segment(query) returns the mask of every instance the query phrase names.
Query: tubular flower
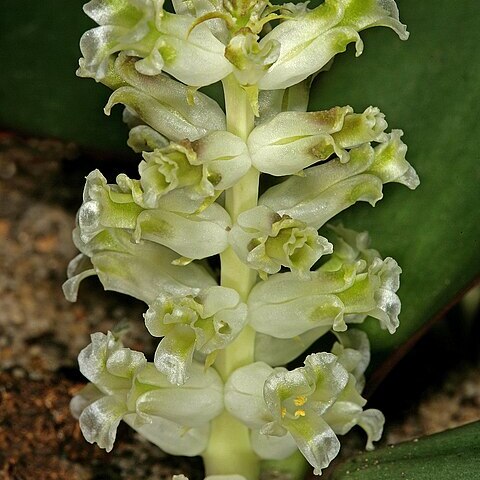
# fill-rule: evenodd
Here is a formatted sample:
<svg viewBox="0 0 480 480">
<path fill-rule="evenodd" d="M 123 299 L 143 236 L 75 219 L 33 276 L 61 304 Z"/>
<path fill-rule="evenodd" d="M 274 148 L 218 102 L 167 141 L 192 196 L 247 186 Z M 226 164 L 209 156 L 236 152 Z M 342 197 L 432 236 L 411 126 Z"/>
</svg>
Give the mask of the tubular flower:
<svg viewBox="0 0 480 480">
<path fill-rule="evenodd" d="M 179 296 L 162 293 L 158 296 L 145 314 L 146 327 L 154 337 L 164 337 L 160 342 L 155 354 L 154 362 L 157 369 L 166 375 L 170 382 L 179 385 L 184 383 L 188 378 L 191 367 L 194 351 L 215 356 L 217 351 L 226 347 L 236 338 L 246 324 L 247 313 L 245 304 L 240 301 L 239 295 L 235 290 L 218 286 L 214 286 L 200 292 L 195 296 Z"/>
<path fill-rule="evenodd" d="M 133 241 L 147 240 L 155 242 L 174 250 L 186 258 L 203 258 L 222 252 L 227 246 L 227 228 L 230 224 L 230 218 L 227 212 L 219 205 L 215 203 L 208 208 L 196 214 L 191 214 L 156 208 L 152 209 L 146 209 L 135 203 L 134 196 L 140 194 L 133 189 L 136 186 L 125 177 L 119 176 L 117 185 L 109 185 L 101 173 L 97 170 L 88 174 L 84 194 L 84 201 L 79 210 L 78 217 L 79 232 L 82 242 L 87 243 L 106 228 L 120 228 L 129 232 Z"/>
<path fill-rule="evenodd" d="M 135 200 L 142 206 L 146 208 L 165 208 L 170 210 L 191 213 L 204 208 L 214 201 L 222 191 L 234 185 L 250 169 L 250 160 L 245 143 L 236 136 L 228 132 L 218 131 L 209 134 L 194 142 L 185 141 L 179 144 L 171 142 L 169 146 L 161 148 L 156 148 L 151 152 L 143 152 L 144 161 L 139 164 L 140 179 L 138 183 L 141 191 Z"/>
<path fill-rule="evenodd" d="M 71 410 L 79 418 L 81 430 L 86 440 L 110 451 L 113 447 L 117 428 L 122 419 L 151 441 L 167 452 L 185 455 L 197 455 L 205 448 L 208 440 L 209 422 L 223 411 L 223 385 L 217 373 L 212 369 L 205 370 L 200 364 L 192 367 L 191 379 L 182 387 L 172 386 L 165 377 L 147 362 L 143 354 L 124 347 L 112 333 L 96 333 L 91 336 L 92 343 L 79 353 L 80 372 L 91 382 L 71 402 Z"/>
<path fill-rule="evenodd" d="M 213 131 L 226 131 L 226 122 L 225 115 L 219 104 L 206 95 L 178 82 L 163 74 L 152 76 L 143 75 L 136 70 L 135 58 L 120 54 L 114 64 L 114 71 L 113 80 L 103 80 L 108 85 L 115 89 L 110 98 L 104 110 L 107 116 L 115 104 L 121 103 L 125 105 L 128 115 L 135 115 L 137 124 L 143 122 L 172 141 L 181 141 L 185 139 L 194 141 Z"/>
<path fill-rule="evenodd" d="M 184 83 L 196 86 L 208 85 L 222 79 L 230 73 L 232 67 L 224 57 L 224 46 L 213 34 L 206 25 L 199 25 L 191 31 L 196 18 L 186 14 L 182 15 L 167 13 L 163 8 L 164 0 L 92 0 L 84 6 L 84 12 L 100 26 L 86 32 L 79 43 L 83 56 L 80 60 L 79 76 L 92 77 L 99 81 L 107 75 L 111 57 L 121 51 L 131 56 L 140 57 L 135 64 L 136 70 L 146 75 L 155 75 L 165 71 Z"/>
<path fill-rule="evenodd" d="M 259 271 L 261 277 L 265 279 L 267 274 L 278 273 L 283 265 L 300 276 L 307 277 L 311 267 L 322 255 L 332 253 L 332 245 L 323 237 L 319 236 L 316 230 L 301 222 L 287 216 L 281 216 L 264 206 L 260 206 L 244 212 L 240 215 L 229 233 L 229 241 L 240 259 L 249 266 Z"/>
<path fill-rule="evenodd" d="M 172 264 L 179 256 L 174 252 L 165 247 L 149 241 L 131 242 L 131 236 L 126 231 L 118 229 L 106 229 L 99 233 L 89 243 L 84 243 L 81 239 L 77 228 L 73 235 L 75 245 L 82 252 L 70 262 L 67 273 L 69 279 L 64 283 L 63 288 L 66 298 L 70 301 L 76 301 L 79 286 L 82 280 L 90 276 L 97 275 L 105 290 L 110 290 L 129 295 L 151 305 L 160 292 L 165 290 L 180 295 L 197 294 L 201 289 L 216 285 L 216 282 L 203 266 L 193 263 L 183 266 Z"/>
<path fill-rule="evenodd" d="M 346 163 L 351 158 L 347 150 L 372 142 L 384 142 L 388 140 L 388 136 L 384 132 L 387 126 L 384 116 L 377 108 L 369 107 L 361 114 L 355 114 L 350 106 L 345 106 L 319 112 L 281 112 L 271 120 L 255 128 L 249 136 L 248 145 L 251 152 L 253 165 L 262 172 L 278 176 L 295 174 L 307 167 L 320 161 L 326 160 L 333 154 L 337 155 L 341 163 Z"/>
<path fill-rule="evenodd" d="M 358 201 L 365 201 L 374 206 L 383 196 L 383 184 L 393 182 L 404 184 L 411 189 L 415 189 L 420 183 L 415 171 L 405 158 L 407 148 L 400 138 L 403 132 L 396 130 L 387 135 L 387 140 L 373 148 L 369 143 L 351 149 L 349 153 L 350 159 L 346 164 L 337 159 L 306 169 L 301 176 L 292 176 L 282 183 L 267 190 L 260 199 L 259 204 L 268 206 L 282 215 L 288 215 L 304 222 L 308 225 L 318 229 L 334 216 Z"/>
<path fill-rule="evenodd" d="M 335 344 L 331 353 L 319 353 L 307 356 L 304 366 L 291 371 L 281 368 L 273 369 L 265 363 L 259 362 L 236 370 L 231 376 L 225 387 L 225 406 L 228 411 L 251 429 L 252 446 L 261 458 L 272 459 L 287 458 L 297 447 L 315 469 L 313 473 L 320 474 L 338 453 L 340 445 L 336 435 L 347 433 L 354 425 L 360 425 L 368 433 L 368 447 L 372 447 L 372 442 L 379 439 L 384 423 L 383 415 L 377 410 L 362 410 L 366 402 L 361 396 L 362 376 L 369 360 L 369 346 L 367 336 L 362 332 L 351 332 L 341 335 L 340 341 Z"/>
<path fill-rule="evenodd" d="M 265 43 L 276 41 L 281 45 L 279 58 L 258 82 L 259 88 L 268 90 L 285 88 L 300 82 L 326 65 L 336 54 L 344 51 L 349 43 L 355 42 L 357 57 L 363 52 L 363 43 L 358 32 L 374 26 L 386 26 L 393 29 L 403 41 L 409 36 L 405 26 L 399 20 L 397 7 L 393 0 L 326 0 L 323 4 L 311 10 L 307 8 L 298 8 L 294 10 L 292 18 L 283 22 L 276 27 L 261 40 L 260 47 Z"/>
<path fill-rule="evenodd" d="M 256 331 L 273 337 L 287 339 L 314 330 L 321 334 L 325 333 L 324 327 L 333 328 L 334 332 L 347 330 L 347 323 L 360 323 L 369 315 L 379 320 L 382 327 L 393 334 L 398 326 L 398 315 L 400 311 L 400 301 L 396 293 L 399 287 L 399 277 L 401 270 L 396 261 L 389 257 L 383 261 L 376 251 L 370 251 L 369 258 L 350 261 L 340 261 L 328 262 L 310 275 L 310 279 L 300 279 L 289 273 L 282 273 L 271 276 L 268 280 L 258 283 L 252 290 L 248 298 L 249 314 L 249 322 Z"/>
</svg>

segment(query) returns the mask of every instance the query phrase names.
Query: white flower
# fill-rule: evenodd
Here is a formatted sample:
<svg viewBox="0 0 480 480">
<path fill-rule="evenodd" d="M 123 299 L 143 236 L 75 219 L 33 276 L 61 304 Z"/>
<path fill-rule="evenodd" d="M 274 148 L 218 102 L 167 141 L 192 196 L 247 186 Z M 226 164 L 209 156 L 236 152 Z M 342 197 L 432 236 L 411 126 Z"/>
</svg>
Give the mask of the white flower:
<svg viewBox="0 0 480 480">
<path fill-rule="evenodd" d="M 278 176 L 295 174 L 315 163 L 326 160 L 333 154 L 337 155 L 342 163 L 348 162 L 350 156 L 347 150 L 371 142 L 385 142 L 388 138 L 384 131 L 387 125 L 383 115 L 376 107 L 369 107 L 361 114 L 355 114 L 350 106 L 345 106 L 319 112 L 281 112 L 269 121 L 258 126 L 252 131 L 248 139 L 248 145 L 251 152 L 253 166 L 262 172 Z"/>
<path fill-rule="evenodd" d="M 399 287 L 399 277 L 401 270 L 396 261 L 389 257 L 384 260 L 373 250 L 364 255 L 357 254 L 356 258 L 349 261 L 336 256 L 334 247 L 333 259 L 312 273 L 309 279 L 300 279 L 290 273 L 283 273 L 272 275 L 266 281 L 260 282 L 253 288 L 248 298 L 249 316 L 249 323 L 257 332 L 281 339 L 293 338 L 313 330 L 320 334 L 324 334 L 327 327 L 337 331 L 346 331 L 348 323 L 360 323 L 369 315 L 379 320 L 382 327 L 394 333 L 399 324 L 398 318 L 401 304 L 396 292 Z M 340 239 L 345 243 L 345 237 Z M 337 233 L 341 237 L 342 231 Z"/>
<path fill-rule="evenodd" d="M 117 184 L 109 184 L 99 171 L 95 170 L 87 176 L 84 192 L 84 201 L 78 212 L 78 226 L 81 239 L 84 243 L 88 243 L 106 228 L 123 229 L 131 234 L 132 241 L 148 240 L 165 246 L 190 259 L 204 258 L 221 252 L 228 247 L 227 230 L 231 221 L 227 212 L 218 204 L 214 203 L 204 210 L 194 214 L 173 211 L 161 208 L 143 208 L 137 203 L 141 203 L 141 194 L 136 183 L 123 176 L 117 177 Z"/>
<path fill-rule="evenodd" d="M 262 277 L 266 279 L 266 274 L 273 274 L 279 272 L 282 266 L 288 267 L 291 271 L 303 277 L 308 276 L 309 270 L 322 255 L 332 253 L 332 246 L 325 238 L 318 235 L 317 231 L 304 223 L 288 216 L 281 216 L 264 206 L 259 206 L 241 213 L 238 217 L 237 221 L 229 233 L 229 241 L 239 258 L 251 268 L 257 269 Z"/>
<path fill-rule="evenodd" d="M 368 434 L 367 448 L 372 448 L 372 442 L 380 438 L 384 421 L 383 415 L 377 410 L 362 410 L 366 402 L 360 395 L 362 386 L 361 377 L 369 359 L 369 347 L 366 335 L 362 332 L 343 334 L 340 343 L 335 344 L 333 351 L 337 354 L 321 353 L 310 355 L 305 359 L 305 366 L 289 371 L 283 368 L 273 369 L 265 363 L 259 362 L 238 369 L 230 377 L 225 386 L 225 407 L 234 416 L 251 429 L 252 447 L 261 458 L 272 459 L 281 459 L 291 455 L 297 447 L 315 469 L 313 473 L 320 474 L 338 454 L 340 444 L 336 435 L 347 433 L 354 425 L 360 425 Z M 356 361 L 362 366 L 357 368 Z"/>
<path fill-rule="evenodd" d="M 308 225 L 318 229 L 340 212 L 359 201 L 365 201 L 374 206 L 383 196 L 383 184 L 393 182 L 404 184 L 411 189 L 415 189 L 420 183 L 415 171 L 405 158 L 407 147 L 400 139 L 403 132 L 396 130 L 386 136 L 386 140 L 375 147 L 367 143 L 351 149 L 349 153 L 349 161 L 343 164 L 339 158 L 307 169 L 299 176 L 293 176 L 282 183 L 267 190 L 259 200 L 259 204 L 268 206 L 282 215 L 287 215 L 302 221 Z"/>
<path fill-rule="evenodd" d="M 358 32 L 374 26 L 386 26 L 392 28 L 404 41 L 409 37 L 405 25 L 401 24 L 398 18 L 398 10 L 393 0 L 327 0 L 319 6 L 311 10 L 307 8 L 297 9 L 293 12 L 293 18 L 282 22 L 263 38 L 260 43 L 260 48 L 264 44 L 275 41 L 280 43 L 280 54 L 278 59 L 258 82 L 259 88 L 268 90 L 285 88 L 300 82 L 326 65 L 336 54 L 344 51 L 349 43 L 355 42 L 357 56 L 363 52 L 363 44 Z"/>
<path fill-rule="evenodd" d="M 71 407 L 74 414 L 79 418 L 81 430 L 88 442 L 95 443 L 109 451 L 113 448 L 117 427 L 122 419 L 148 439 L 170 454 L 197 455 L 207 446 L 210 421 L 223 411 L 223 387 L 220 377 L 213 369 L 205 370 L 203 366 L 197 364 L 193 365 L 191 378 L 181 387 L 171 385 L 166 378 L 151 365 L 147 363 L 143 354 L 123 347 L 120 341 L 109 332 L 108 334 L 96 333 L 91 336 L 93 342 L 80 352 L 79 359 L 80 371 L 91 383 L 72 400 Z"/>
<path fill-rule="evenodd" d="M 64 283 L 63 288 L 66 298 L 70 301 L 76 301 L 79 286 L 82 280 L 89 276 L 98 275 L 100 281 L 105 289 L 123 293 L 139 299 L 149 304 L 153 302 L 161 291 L 167 291 L 173 294 L 185 295 L 198 293 L 201 289 L 216 285 L 216 281 L 202 266 L 194 263 L 180 266 L 172 263 L 178 258 L 178 254 L 167 248 L 155 243 L 147 241 L 132 243 L 130 234 L 124 230 L 116 229 L 105 229 L 86 245 L 80 238 L 77 228 L 73 234 L 75 246 L 82 252 L 70 262 L 68 270 L 68 280 Z"/>
<path fill-rule="evenodd" d="M 214 131 L 193 142 L 186 140 L 180 143 L 171 142 L 168 146 L 153 149 L 153 151 L 143 153 L 144 160 L 139 165 L 140 181 L 130 181 L 130 187 L 133 191 L 137 186 L 141 188 L 135 201 L 145 208 L 158 208 L 187 213 L 194 213 L 205 208 L 215 200 L 222 191 L 231 187 L 246 174 L 251 165 L 250 159 L 246 145 L 240 138 L 231 133 L 224 131 Z M 122 176 L 122 181 L 128 181 L 126 176 Z"/>
<path fill-rule="evenodd" d="M 122 51 L 131 56 L 140 57 L 135 64 L 136 70 L 146 75 L 156 75 L 164 71 L 186 84 L 196 86 L 208 85 L 222 79 L 231 72 L 232 67 L 224 57 L 224 46 L 213 34 L 206 25 L 199 25 L 191 30 L 196 18 L 188 14 L 178 15 L 163 10 L 164 0 L 92 0 L 84 6 L 85 13 L 100 25 L 88 31 L 82 36 L 80 45 L 83 56 L 80 60 L 79 76 L 92 77 L 100 81 L 107 75 L 112 59 L 117 53 Z"/>
<path fill-rule="evenodd" d="M 195 350 L 205 355 L 216 355 L 217 351 L 224 348 L 234 340 L 246 325 L 247 312 L 246 305 L 240 301 L 240 296 L 235 290 L 219 286 L 214 286 L 200 292 L 194 296 L 179 296 L 161 292 L 145 314 L 146 327 L 154 337 L 163 337 L 156 350 L 154 362 L 157 369 L 166 375 L 171 382 L 179 385 L 184 383 L 188 378 Z"/>
<path fill-rule="evenodd" d="M 181 141 L 185 139 L 192 141 L 196 140 L 213 131 L 226 131 L 226 123 L 225 114 L 217 102 L 206 95 L 182 84 L 163 74 L 152 76 L 143 75 L 136 70 L 136 58 L 120 54 L 114 64 L 114 90 L 104 110 L 108 116 L 113 106 L 119 103 L 126 105 L 129 117 L 133 114 L 158 132 L 172 141 Z"/>
</svg>

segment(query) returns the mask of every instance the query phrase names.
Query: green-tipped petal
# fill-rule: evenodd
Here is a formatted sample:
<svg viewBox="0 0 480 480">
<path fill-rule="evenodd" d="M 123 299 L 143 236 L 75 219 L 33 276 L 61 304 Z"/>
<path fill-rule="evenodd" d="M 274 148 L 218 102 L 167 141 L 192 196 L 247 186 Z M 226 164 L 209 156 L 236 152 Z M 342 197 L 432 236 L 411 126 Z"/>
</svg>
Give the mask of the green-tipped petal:
<svg viewBox="0 0 480 480">
<path fill-rule="evenodd" d="M 105 109 L 107 115 L 116 103 L 123 103 L 132 110 L 146 123 L 171 140 L 178 141 L 188 138 L 191 142 L 203 136 L 208 132 L 226 129 L 225 116 L 220 106 L 208 96 L 192 89 L 164 75 L 148 76 L 140 74 L 135 68 L 135 58 L 120 55 L 115 63 L 115 70 L 125 83 L 125 86 L 115 91 L 112 95 Z"/>
<path fill-rule="evenodd" d="M 416 172 L 410 164 L 406 161 L 405 157 L 407 150 L 407 146 L 402 142 L 401 137 L 404 133 L 400 130 L 393 130 L 386 138 L 385 142 L 377 146 L 374 153 L 375 157 L 374 161 L 367 173 L 372 173 L 379 177 L 383 183 L 395 182 L 403 184 L 413 190 L 419 185 L 420 181 Z"/>
<path fill-rule="evenodd" d="M 280 184 L 272 187 L 263 194 L 259 201 L 260 205 L 266 205 L 280 214 L 287 215 L 302 221 L 315 228 L 319 228 L 334 216 L 358 201 L 365 201 L 374 206 L 382 197 L 383 184 L 390 181 L 398 181 L 402 183 L 407 183 L 406 178 L 417 178 L 412 168 L 404 158 L 405 149 L 399 141 L 397 133 L 387 136 L 387 141 L 373 148 L 368 143 L 350 150 L 348 163 L 343 163 L 338 159 L 305 170 L 301 176 L 294 176 Z M 398 168 L 389 166 L 394 164 L 398 167 L 400 174 L 393 176 L 389 171 Z M 417 181 L 408 184 L 413 188 L 417 185 Z"/>
<path fill-rule="evenodd" d="M 320 417 L 315 416 L 308 420 L 301 418 L 291 424 L 289 431 L 296 443 L 299 449 L 306 459 L 314 468 L 314 475 L 320 475 L 322 470 L 327 467 L 338 454 L 340 450 L 340 443 L 334 432 L 324 420 Z"/>
<path fill-rule="evenodd" d="M 251 268 L 258 270 L 262 276 L 276 273 L 284 266 L 301 276 L 307 276 L 310 269 L 322 255 L 332 253 L 332 245 L 323 237 L 319 236 L 316 230 L 301 222 L 287 216 L 282 217 L 275 212 L 264 206 L 259 206 L 241 213 L 237 218 L 237 222 L 232 228 L 228 236 L 229 242 L 239 258 Z"/>
<path fill-rule="evenodd" d="M 262 39 L 260 46 L 265 42 L 278 41 L 281 46 L 280 55 L 278 59 L 260 80 L 258 85 L 262 89 L 273 89 L 286 88 L 301 81 L 321 69 L 338 53 L 345 51 L 348 43 L 355 42 L 357 56 L 363 52 L 363 45 L 358 32 L 367 28 L 375 26 L 386 26 L 391 28 L 403 39 L 409 38 L 405 28 L 398 19 L 398 12 L 394 0 L 327 0 L 317 8 L 310 10 L 306 8 L 294 10 L 294 17 L 281 23 Z"/>
<path fill-rule="evenodd" d="M 181 384 L 185 382 L 189 375 L 194 349 L 205 355 L 212 354 L 218 350 L 224 348 L 236 338 L 245 326 L 247 318 L 247 306 L 240 301 L 240 297 L 235 290 L 219 286 L 215 286 L 198 293 L 195 297 L 191 296 L 177 296 L 166 293 L 160 293 L 145 314 L 145 323 L 147 328 L 152 335 L 158 337 L 165 337 L 160 343 L 155 355 L 155 365 L 162 372 L 166 374 L 172 383 Z"/>
<path fill-rule="evenodd" d="M 267 123 L 263 123 L 252 131 L 248 139 L 248 145 L 251 152 L 253 165 L 262 172 L 278 176 L 283 175 L 294 174 L 311 165 L 330 156 L 333 151 L 331 147 L 334 143 L 331 134 L 341 130 L 347 114 L 352 112 L 351 107 L 335 107 L 328 111 L 316 112 L 284 112 L 280 113 Z"/>
</svg>

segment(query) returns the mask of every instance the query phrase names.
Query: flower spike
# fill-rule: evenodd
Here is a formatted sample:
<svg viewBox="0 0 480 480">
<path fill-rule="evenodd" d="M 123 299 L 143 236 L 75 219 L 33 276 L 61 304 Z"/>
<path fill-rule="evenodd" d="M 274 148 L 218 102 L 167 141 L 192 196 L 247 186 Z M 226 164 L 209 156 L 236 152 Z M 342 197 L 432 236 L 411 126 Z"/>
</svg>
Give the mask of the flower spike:
<svg viewBox="0 0 480 480">
<path fill-rule="evenodd" d="M 378 320 L 380 327 L 394 333 L 399 326 L 400 300 L 397 294 L 401 269 L 395 260 L 370 247 L 368 235 L 329 223 L 334 216 L 361 200 L 374 206 L 383 196 L 383 185 L 394 181 L 414 190 L 420 183 L 414 168 L 407 162 L 402 130 L 389 130 L 384 114 L 374 105 L 355 113 L 350 106 L 335 106 L 319 112 L 308 112 L 310 87 L 317 74 L 328 71 L 336 56 L 354 42 L 357 56 L 363 52 L 362 30 L 377 26 L 391 27 L 402 40 L 409 36 L 393 0 L 325 0 L 313 9 L 306 3 L 274 5 L 268 0 L 173 0 L 165 9 L 164 0 L 90 0 L 83 9 L 98 25 L 82 35 L 78 75 L 93 78 L 113 90 L 104 110 L 107 116 L 116 104 L 124 105 L 123 118 L 130 131 L 127 143 L 138 156 L 138 176 L 122 173 L 110 184 L 98 169 L 88 175 L 72 239 L 81 253 L 70 262 L 64 287 L 66 299 L 75 302 L 81 280 L 96 274 L 104 288 L 132 296 L 147 304 L 144 320 L 147 332 L 158 339 L 153 361 L 121 344 L 120 331 L 92 334 L 91 343 L 79 353 L 79 368 L 89 382 L 70 404 L 85 438 L 110 452 L 121 420 L 169 454 L 204 456 L 206 480 L 258 480 L 261 460 L 279 461 L 301 453 L 319 476 L 340 451 L 340 437 L 356 425 L 366 430 L 368 450 L 381 436 L 385 417 L 376 409 L 366 409 L 362 391 L 371 354 L 367 333 L 353 328 L 370 316 Z M 323 335 L 321 346 L 334 341 L 332 348 L 306 356 L 303 366 L 289 370 L 284 366 L 305 356 L 304 352 Z M 224 93 L 224 103 L 208 97 L 217 81 Z M 183 475 L 174 475 L 172 480 L 189 480 Z"/>
</svg>

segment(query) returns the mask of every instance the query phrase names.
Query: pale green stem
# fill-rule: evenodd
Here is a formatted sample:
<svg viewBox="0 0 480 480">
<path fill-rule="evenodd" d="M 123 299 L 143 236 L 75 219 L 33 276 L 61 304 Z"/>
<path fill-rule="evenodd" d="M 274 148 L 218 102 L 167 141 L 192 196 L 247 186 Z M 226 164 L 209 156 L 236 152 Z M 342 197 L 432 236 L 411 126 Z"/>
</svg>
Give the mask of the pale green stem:
<svg viewBox="0 0 480 480">
<path fill-rule="evenodd" d="M 207 475 L 215 475 L 239 474 L 250 480 L 255 480 L 259 478 L 260 461 L 250 446 L 249 429 L 225 411 L 213 421 L 209 444 L 203 455 Z M 230 76 L 223 81 L 225 96 L 227 123 L 227 130 L 245 140 L 254 126 L 254 115 L 245 91 L 240 87 L 234 77 Z M 255 333 L 251 327 L 247 326 L 235 341 L 219 353 L 214 366 L 225 381 L 233 371 L 242 366 L 253 363 L 254 359 L 254 343 Z M 237 290 L 245 302 L 256 279 L 256 273 L 241 262 L 232 249 L 228 248 L 221 256 L 221 285 Z M 259 172 L 252 167 L 249 172 L 233 187 L 226 192 L 225 207 L 234 222 L 240 213 L 257 205 L 259 177 Z"/>
</svg>

